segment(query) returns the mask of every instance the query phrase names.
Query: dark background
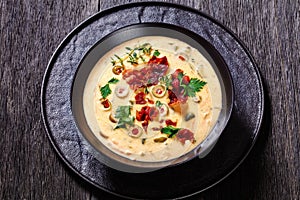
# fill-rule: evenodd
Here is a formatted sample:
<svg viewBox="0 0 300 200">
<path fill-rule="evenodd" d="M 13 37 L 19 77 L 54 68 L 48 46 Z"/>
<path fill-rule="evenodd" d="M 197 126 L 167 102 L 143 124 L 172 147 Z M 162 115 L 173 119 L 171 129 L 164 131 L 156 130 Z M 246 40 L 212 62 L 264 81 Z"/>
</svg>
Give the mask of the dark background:
<svg viewBox="0 0 300 200">
<path fill-rule="evenodd" d="M 40 112 L 40 94 L 42 78 L 48 62 L 55 49 L 71 30 L 82 21 L 97 12 L 113 6 L 135 1 L 122 0 L 114 1 L 88 0 L 84 1 L 78 0 L 28 0 L 24 1 L 14 0 L 2 0 L 0 4 L 0 134 L 0 199 L 116 199 L 116 197 L 92 187 L 72 172 L 60 159 L 52 147 L 46 135 Z M 200 194 L 195 195 L 190 199 L 300 199 L 300 193 L 300 93 L 300 5 L 299 1 L 285 1 L 265 0 L 255 1 L 233 0 L 205 0 L 201 1 L 191 0 L 186 1 L 174 0 L 166 1 L 189 6 L 208 14 L 217 19 L 234 32 L 245 44 L 253 55 L 257 63 L 265 85 L 266 95 L 266 118 L 262 133 L 250 154 L 240 167 L 226 179 L 214 187 Z"/>
</svg>

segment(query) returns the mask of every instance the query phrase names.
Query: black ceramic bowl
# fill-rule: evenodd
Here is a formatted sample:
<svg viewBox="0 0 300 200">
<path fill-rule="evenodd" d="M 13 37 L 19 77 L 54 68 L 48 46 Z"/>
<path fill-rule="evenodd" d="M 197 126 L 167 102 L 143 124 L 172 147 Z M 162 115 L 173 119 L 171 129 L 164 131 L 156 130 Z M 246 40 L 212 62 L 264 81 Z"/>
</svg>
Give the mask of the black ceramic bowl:
<svg viewBox="0 0 300 200">
<path fill-rule="evenodd" d="M 72 94 L 72 111 L 78 128 L 86 143 L 85 146 L 91 154 L 100 161 L 110 167 L 122 171 L 138 173 L 146 172 L 165 167 L 179 164 L 189 160 L 197 156 L 201 158 L 207 155 L 216 143 L 221 134 L 226 126 L 231 114 L 233 105 L 233 99 L 234 93 L 232 80 L 228 68 L 220 55 L 210 43 L 198 35 L 190 31 L 180 27 L 168 24 L 158 23 L 145 23 L 127 26 L 118 30 L 108 35 L 96 43 L 84 56 L 80 63 L 73 83 Z M 186 43 L 198 50 L 210 63 L 214 70 L 220 82 L 222 97 L 222 108 L 216 123 L 205 140 L 192 150 L 185 154 L 175 159 L 159 162 L 145 162 L 130 160 L 115 153 L 102 144 L 97 138 L 88 125 L 84 112 L 83 103 L 83 95 L 86 82 L 93 68 L 100 58 L 113 48 L 129 40 L 144 36 L 163 36 L 177 39 Z"/>
</svg>

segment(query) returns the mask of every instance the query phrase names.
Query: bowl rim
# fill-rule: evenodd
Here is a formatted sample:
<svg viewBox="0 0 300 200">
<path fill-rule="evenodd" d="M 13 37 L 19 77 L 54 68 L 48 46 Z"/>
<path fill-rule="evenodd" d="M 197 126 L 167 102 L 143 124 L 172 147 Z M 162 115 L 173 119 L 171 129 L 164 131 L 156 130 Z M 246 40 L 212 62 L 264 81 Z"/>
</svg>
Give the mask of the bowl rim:
<svg viewBox="0 0 300 200">
<path fill-rule="evenodd" d="M 156 161 L 152 162 L 144 161 L 132 160 L 113 151 L 101 143 L 100 139 L 97 139 L 102 145 L 105 148 L 112 154 L 120 159 L 114 159 L 100 151 L 96 146 L 89 141 L 83 132 L 82 132 L 74 110 L 73 95 L 74 97 L 74 89 L 78 75 L 83 63 L 94 49 L 104 41 L 122 32 L 135 28 L 145 28 L 143 27 L 152 28 L 164 28 L 179 32 L 194 40 L 205 50 L 212 60 L 219 71 L 220 69 L 220 74 L 217 73 L 212 63 L 208 60 L 218 77 L 220 84 L 224 84 L 223 78 L 220 81 L 222 74 L 228 76 L 227 85 L 224 89 L 230 93 L 229 97 L 230 101 L 228 103 L 228 96 L 224 97 L 222 89 L 221 88 L 222 96 L 222 102 L 224 98 L 226 98 L 227 112 L 227 116 L 216 138 L 210 143 L 208 147 L 213 146 L 225 129 L 231 117 L 234 101 L 234 85 L 232 77 L 228 67 L 223 58 L 213 45 L 201 36 L 183 27 L 171 24 L 152 22 L 141 23 L 131 24 L 117 29 L 107 34 L 91 46 L 84 54 L 77 65 L 77 68 L 73 80 L 72 80 L 70 100 L 71 104 L 71 110 L 75 123 L 80 135 L 83 137 L 83 141 L 86 141 L 85 146 L 91 146 L 86 149 L 101 162 L 111 167 L 111 162 L 113 166 L 120 165 L 121 172 L 125 169 L 126 173 L 129 166 L 129 172 L 144 172 L 144 170 L 150 171 L 166 167 L 176 166 L 184 163 L 198 156 L 200 151 L 202 150 L 202 145 L 209 137 L 217 124 L 216 122 L 208 134 L 197 146 L 185 153 L 177 157 L 164 161 Z M 128 165 L 128 163 L 121 162 L 120 160 L 128 161 L 138 165 Z M 127 41 L 128 39 L 117 45 L 111 47 L 111 49 Z M 222 67 L 216 63 L 216 61 L 221 63 Z M 203 52 L 194 47 L 196 49 L 203 55 Z M 95 64 L 88 73 L 89 74 L 95 66 Z M 134 37 L 136 38 L 143 37 L 148 35 Z M 160 34 L 151 36 L 162 36 Z M 89 126 L 85 120 L 86 125 L 90 129 Z M 96 137 L 92 130 L 90 130 L 95 137 Z M 96 60 L 98 61 L 102 56 L 101 56 Z M 105 160 L 102 159 L 104 154 Z M 106 55 L 107 51 L 102 55 Z M 170 37 L 169 35 L 164 37 Z M 207 153 L 213 149 L 210 149 Z M 100 153 L 100 155 L 94 155 Z M 85 86 L 86 83 L 82 84 Z M 205 56 L 206 59 L 209 59 Z"/>
</svg>

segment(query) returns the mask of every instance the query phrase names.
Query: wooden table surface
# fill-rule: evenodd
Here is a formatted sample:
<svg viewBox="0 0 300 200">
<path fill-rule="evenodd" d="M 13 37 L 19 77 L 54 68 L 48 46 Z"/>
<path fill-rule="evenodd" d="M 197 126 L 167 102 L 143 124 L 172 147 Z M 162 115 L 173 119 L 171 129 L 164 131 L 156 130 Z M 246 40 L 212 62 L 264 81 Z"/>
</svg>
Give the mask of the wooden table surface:
<svg viewBox="0 0 300 200">
<path fill-rule="evenodd" d="M 47 0 L 2 0 L 0 4 L 0 104 L 0 199 L 48 199 L 117 199 L 117 197 L 94 188 L 82 180 L 63 163 L 52 147 L 47 137 L 42 121 L 40 107 L 40 94 L 42 78 L 49 60 L 55 49 L 67 34 L 83 20 L 99 11 L 118 5 L 134 1 L 126 0 L 103 1 L 99 0 L 59 0 L 55 1 Z M 235 0 L 205 0 L 201 1 L 191 0 L 167 0 L 171 2 L 187 5 L 210 15 L 221 22 L 235 33 L 245 44 L 253 55 L 257 63 L 264 82 L 266 93 L 266 113 L 265 128 L 248 157 L 236 171 L 223 181 L 214 187 L 200 194 L 195 195 L 190 199 L 255 199 L 278 200 L 300 199 L 300 83 L 300 1 L 286 1 L 264 0 L 251 1 Z"/>
</svg>

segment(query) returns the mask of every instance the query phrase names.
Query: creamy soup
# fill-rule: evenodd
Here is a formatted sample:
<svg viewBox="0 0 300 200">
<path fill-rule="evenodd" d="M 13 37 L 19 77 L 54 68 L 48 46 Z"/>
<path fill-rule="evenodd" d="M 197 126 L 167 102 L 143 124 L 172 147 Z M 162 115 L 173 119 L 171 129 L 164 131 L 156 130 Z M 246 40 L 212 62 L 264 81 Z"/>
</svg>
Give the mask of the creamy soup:
<svg viewBox="0 0 300 200">
<path fill-rule="evenodd" d="M 114 48 L 99 60 L 91 72 L 86 83 L 83 100 L 84 106 L 84 112 L 89 126 L 101 143 L 114 152 L 124 157 L 134 160 L 150 162 L 164 161 L 176 158 L 188 152 L 201 143 L 207 136 L 217 120 L 221 109 L 221 93 L 219 81 L 211 65 L 199 51 L 185 43 L 176 39 L 158 36 L 136 38 L 126 42 Z"/>
</svg>

